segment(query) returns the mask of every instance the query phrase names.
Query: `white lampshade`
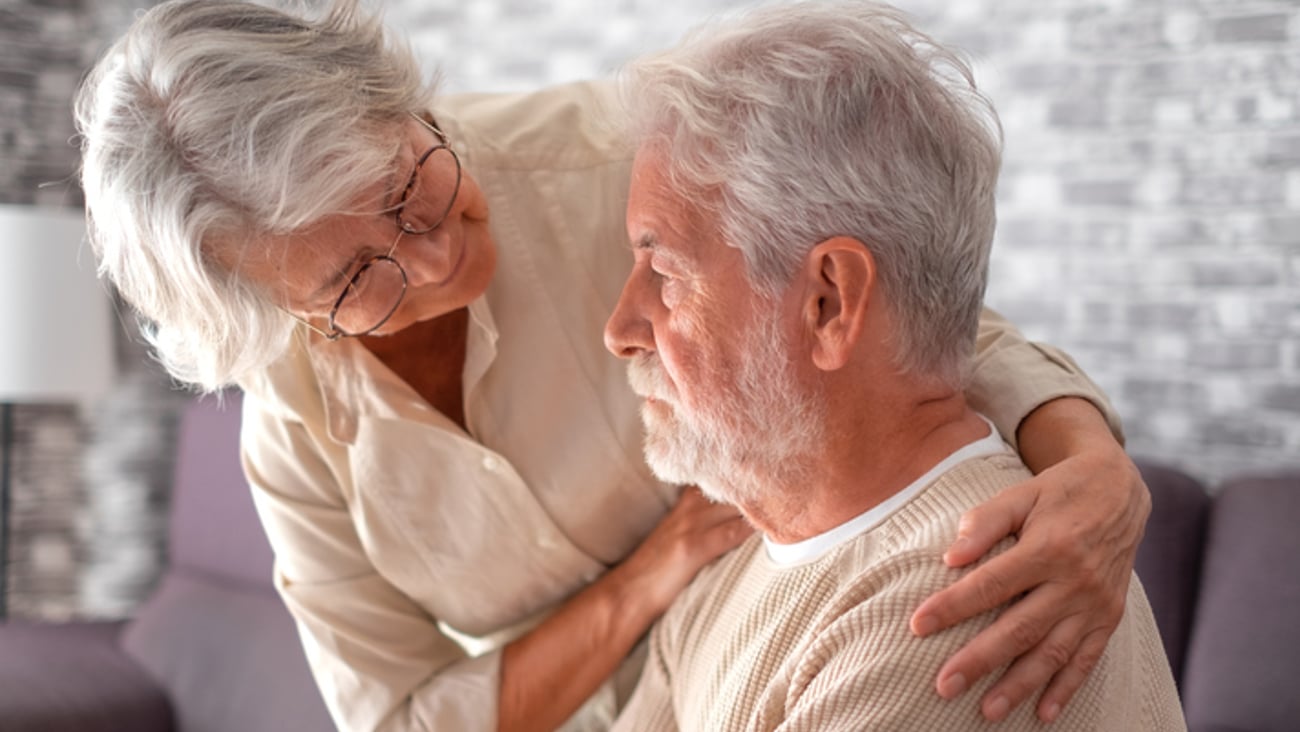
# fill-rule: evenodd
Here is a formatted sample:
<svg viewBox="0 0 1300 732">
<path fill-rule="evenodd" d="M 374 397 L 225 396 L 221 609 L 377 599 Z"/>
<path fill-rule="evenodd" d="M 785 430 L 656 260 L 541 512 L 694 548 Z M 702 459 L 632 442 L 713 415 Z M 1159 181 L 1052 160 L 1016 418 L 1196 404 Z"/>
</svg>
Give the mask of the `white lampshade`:
<svg viewBox="0 0 1300 732">
<path fill-rule="evenodd" d="M 108 389 L 113 380 L 114 364 L 111 305 L 103 284 L 96 277 L 93 253 L 85 239 L 84 215 L 80 210 L 37 206 L 0 205 L 0 402 L 13 403 L 30 402 L 83 401 Z"/>
</svg>

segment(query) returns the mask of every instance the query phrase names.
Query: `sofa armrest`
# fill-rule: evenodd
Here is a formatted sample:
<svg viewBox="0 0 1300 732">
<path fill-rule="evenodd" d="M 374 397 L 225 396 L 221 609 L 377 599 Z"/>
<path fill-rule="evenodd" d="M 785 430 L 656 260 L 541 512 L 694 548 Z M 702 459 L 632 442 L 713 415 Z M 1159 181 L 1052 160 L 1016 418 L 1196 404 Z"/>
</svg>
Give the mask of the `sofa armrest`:
<svg viewBox="0 0 1300 732">
<path fill-rule="evenodd" d="M 118 646 L 122 623 L 82 623 L 52 624 L 11 621 L 0 626 L 0 719 L 5 729 L 51 732 L 173 732 L 172 709 L 162 688 Z"/>
<path fill-rule="evenodd" d="M 1202 569 L 1203 551 L 1212 500 L 1203 485 L 1181 471 L 1154 462 L 1137 460 L 1138 466 L 1151 493 L 1152 509 L 1137 556 L 1135 569 L 1147 594 L 1174 678 L 1181 685 L 1187 645 L 1191 634 Z"/>
<path fill-rule="evenodd" d="M 1296 696 L 1297 654 L 1300 644 L 1300 508 L 1300 475 L 1288 477 L 1241 479 L 1228 483 L 1216 497 L 1211 516 L 1195 624 L 1189 647 L 1182 691 L 1190 730 L 1238 729 L 1265 732 L 1294 730 L 1300 717 L 1300 697 Z"/>
</svg>

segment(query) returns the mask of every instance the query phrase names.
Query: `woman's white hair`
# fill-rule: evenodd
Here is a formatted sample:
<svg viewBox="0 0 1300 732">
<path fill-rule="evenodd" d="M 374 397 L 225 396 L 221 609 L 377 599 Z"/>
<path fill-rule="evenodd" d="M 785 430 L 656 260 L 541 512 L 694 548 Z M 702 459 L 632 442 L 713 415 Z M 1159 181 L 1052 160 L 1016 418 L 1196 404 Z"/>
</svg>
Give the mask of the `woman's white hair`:
<svg viewBox="0 0 1300 732">
<path fill-rule="evenodd" d="M 829 237 L 845 234 L 864 243 L 876 259 L 879 281 L 900 320 L 896 366 L 911 372 L 934 375 L 955 386 L 965 382 L 978 325 L 995 222 L 994 197 L 1001 156 L 1001 127 L 989 101 L 976 90 L 971 70 L 961 58 L 912 27 L 903 13 L 884 5 L 856 0 L 849 2 L 805 2 L 768 7 L 697 29 L 675 48 L 633 62 L 622 71 L 621 84 L 627 126 L 636 145 L 662 145 L 670 181 L 700 193 L 728 243 L 742 250 L 754 288 L 768 296 L 782 292 L 811 248 Z"/>
<path fill-rule="evenodd" d="M 101 271 L 139 313 L 143 332 L 166 369 L 177 379 L 209 391 L 234 382 L 279 358 L 288 344 L 293 323 L 265 293 L 216 262 L 214 247 L 225 247 L 239 257 L 263 235 L 290 233 L 353 204 L 360 192 L 385 177 L 399 146 L 402 121 L 430 101 L 431 88 L 409 48 L 388 38 L 379 19 L 363 13 L 355 0 L 337 0 L 318 18 L 303 18 L 251 3 L 216 0 L 173 0 L 150 9 L 110 48 L 85 79 L 75 100 L 90 237 Z"/>
</svg>

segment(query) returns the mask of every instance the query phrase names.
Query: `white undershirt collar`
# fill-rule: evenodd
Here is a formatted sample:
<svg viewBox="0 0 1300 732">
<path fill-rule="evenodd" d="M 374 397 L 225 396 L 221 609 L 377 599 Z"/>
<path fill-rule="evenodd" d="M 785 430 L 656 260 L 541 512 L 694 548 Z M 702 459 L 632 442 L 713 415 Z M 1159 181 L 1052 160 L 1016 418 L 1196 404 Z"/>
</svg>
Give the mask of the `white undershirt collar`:
<svg viewBox="0 0 1300 732">
<path fill-rule="evenodd" d="M 815 561 L 842 544 L 870 530 L 909 501 L 943 474 L 967 460 L 1006 452 L 1008 448 L 991 422 L 980 415 L 989 426 L 990 434 L 956 450 L 903 489 L 861 514 L 825 532 L 798 542 L 787 544 L 776 543 L 764 535 L 763 540 L 768 556 L 773 563 L 781 567 L 794 567 Z"/>
</svg>

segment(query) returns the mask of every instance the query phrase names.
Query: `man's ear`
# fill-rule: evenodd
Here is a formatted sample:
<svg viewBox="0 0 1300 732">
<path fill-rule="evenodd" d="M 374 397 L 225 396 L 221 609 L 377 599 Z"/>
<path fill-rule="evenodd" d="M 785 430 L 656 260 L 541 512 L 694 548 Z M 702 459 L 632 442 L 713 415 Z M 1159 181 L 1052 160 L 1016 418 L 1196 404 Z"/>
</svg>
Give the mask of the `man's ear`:
<svg viewBox="0 0 1300 732">
<path fill-rule="evenodd" d="M 828 371 L 840 368 L 847 362 L 862 333 L 876 277 L 874 257 L 864 244 L 850 237 L 838 236 L 821 242 L 814 247 L 806 258 L 804 274 L 807 284 L 803 306 L 805 325 L 811 337 L 813 362 L 818 368 Z"/>
</svg>

